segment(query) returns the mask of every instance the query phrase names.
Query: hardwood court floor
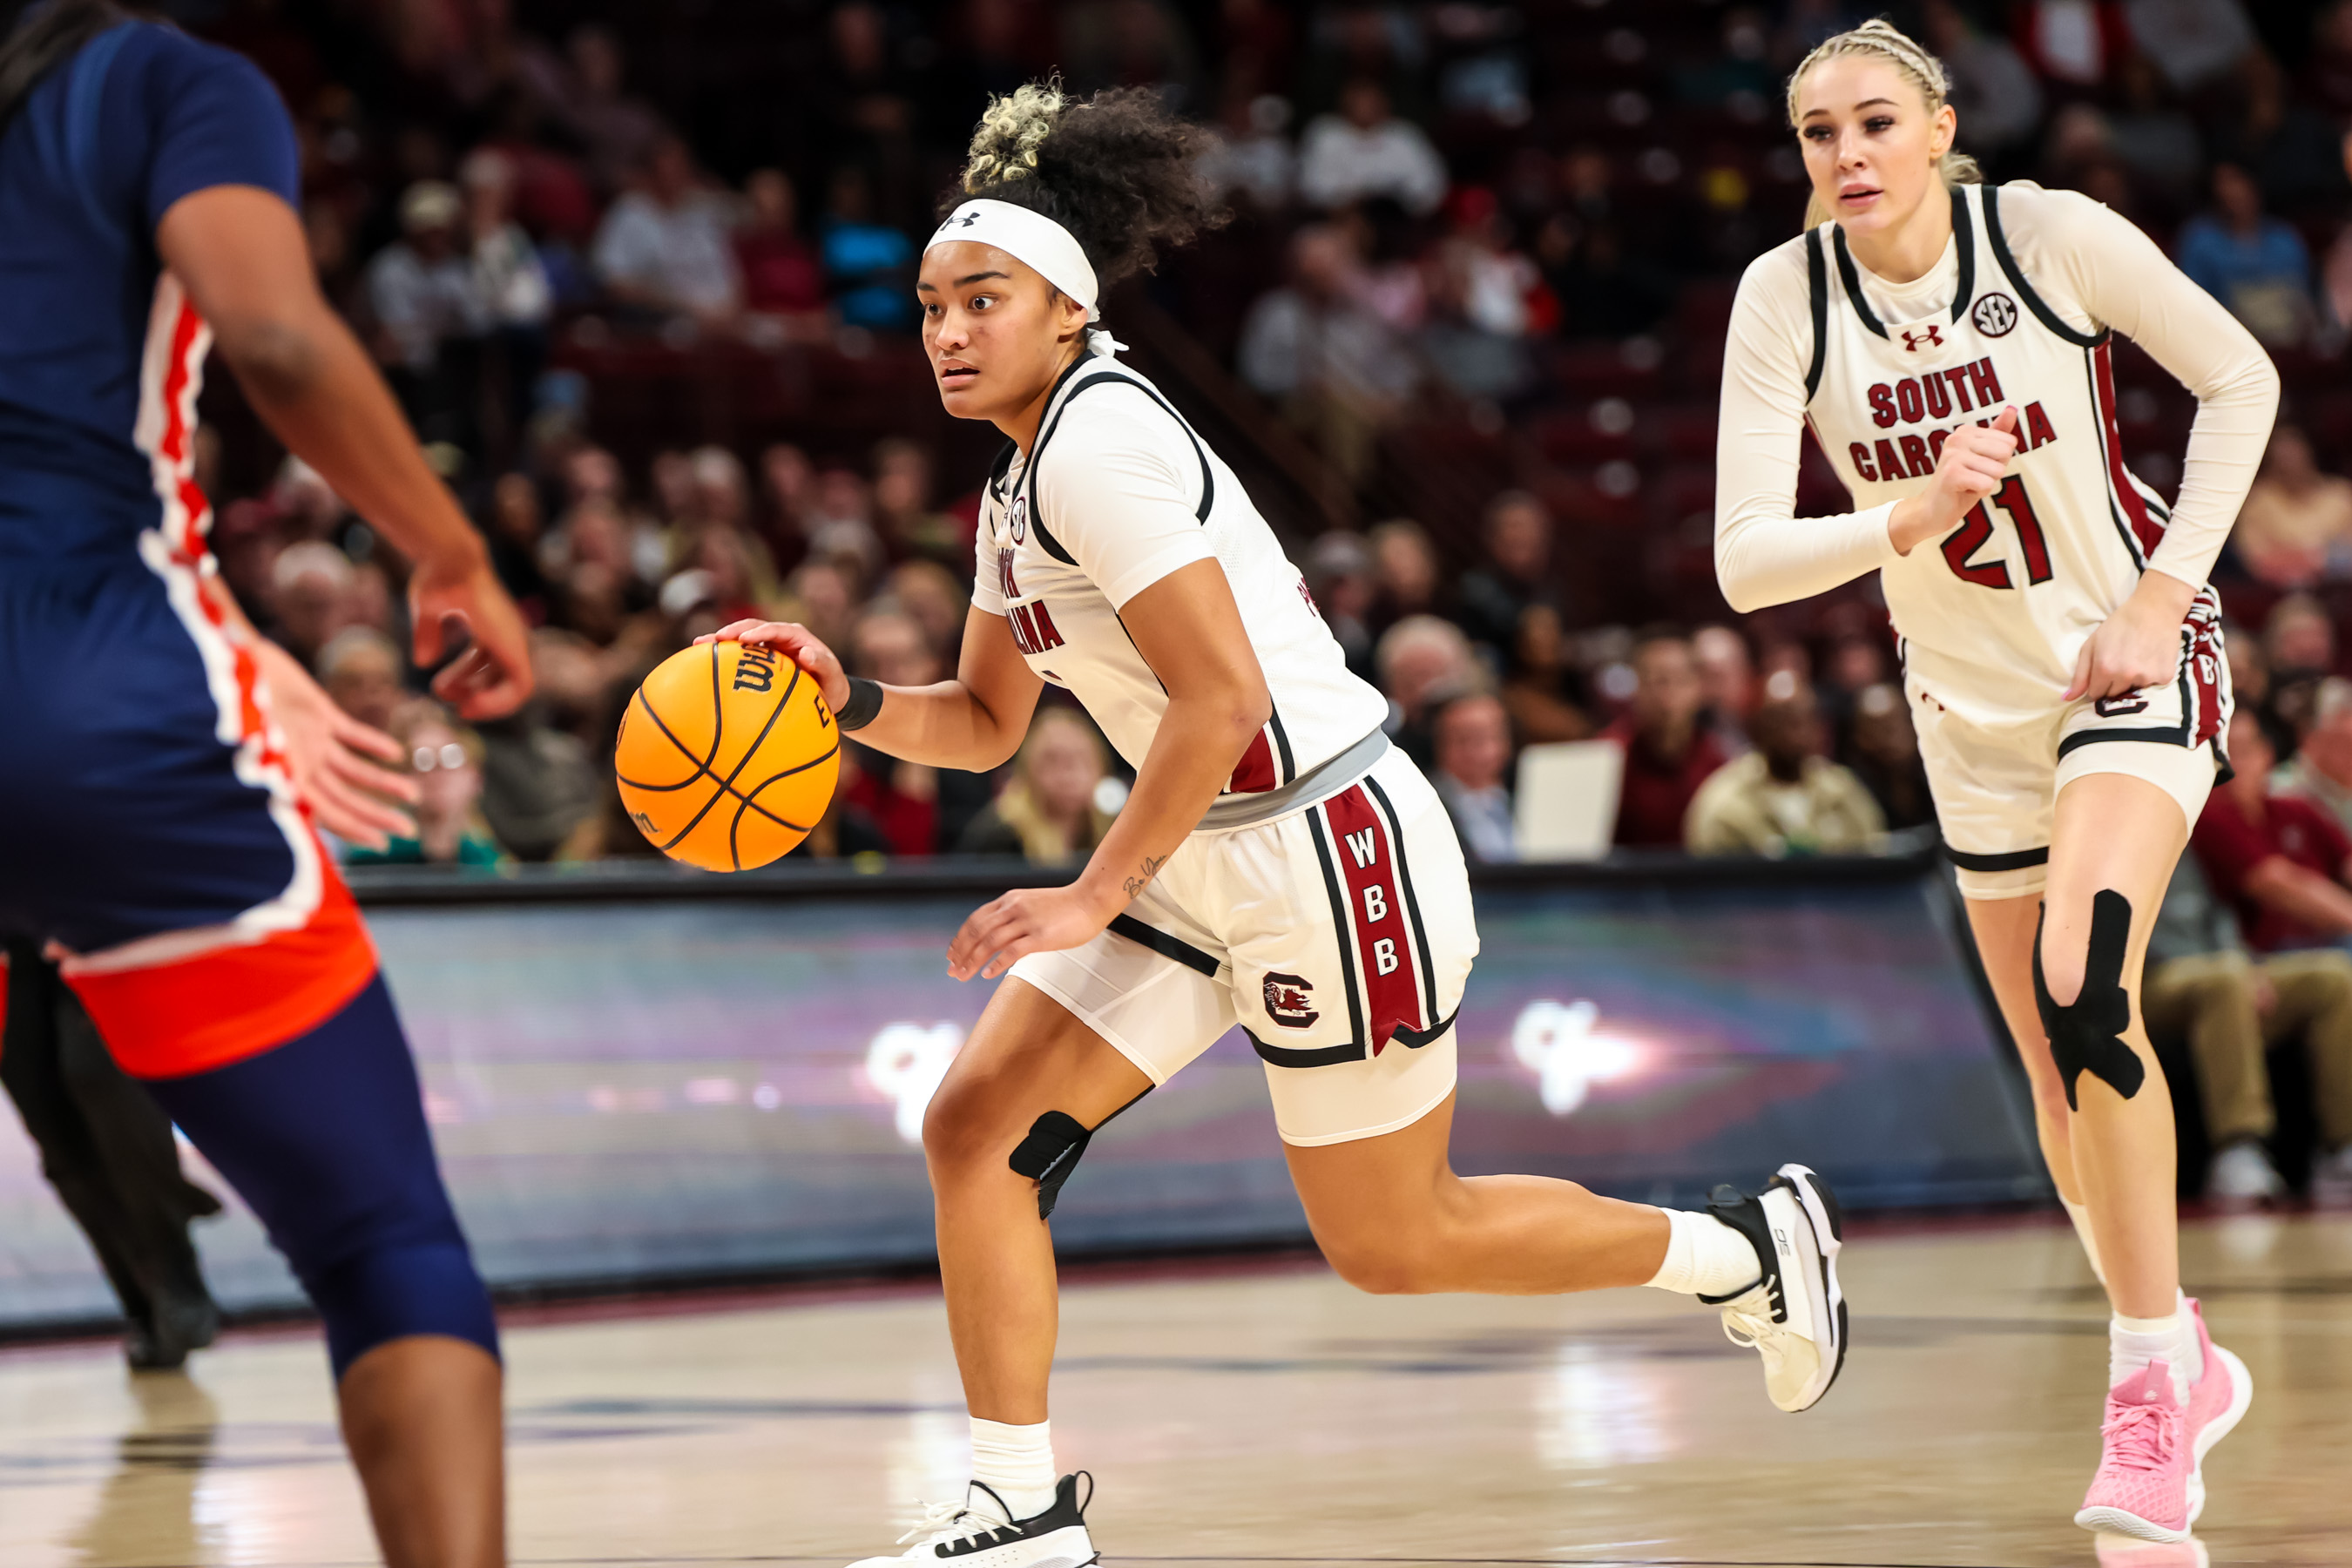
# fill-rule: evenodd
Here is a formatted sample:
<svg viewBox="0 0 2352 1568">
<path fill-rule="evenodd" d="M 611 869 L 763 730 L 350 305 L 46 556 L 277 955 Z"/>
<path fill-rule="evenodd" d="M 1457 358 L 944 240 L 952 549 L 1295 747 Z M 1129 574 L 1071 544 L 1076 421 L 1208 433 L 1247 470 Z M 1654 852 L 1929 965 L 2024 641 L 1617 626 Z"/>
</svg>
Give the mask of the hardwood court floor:
<svg viewBox="0 0 2352 1568">
<path fill-rule="evenodd" d="M 1815 1413 L 1790 1418 L 1769 1407 L 1753 1356 L 1723 1342 L 1712 1315 L 1645 1289 L 1572 1300 L 1365 1299 L 1309 1263 L 1097 1277 L 1068 1289 L 1055 1422 L 1060 1457 L 1104 1478 L 1091 1520 L 1110 1564 L 1691 1563 L 2188 1568 L 2194 1552 L 2107 1553 L 2069 1521 L 2095 1458 L 2105 1312 L 2063 1226 L 2020 1224 L 1858 1237 L 1847 1253 L 1856 1346 L 1842 1384 Z M 539 1568 L 773 1563 L 833 1567 L 887 1547 L 916 1500 L 955 1489 L 965 1464 L 962 1411 L 936 1295 L 911 1289 L 676 1302 L 656 1314 L 569 1311 L 519 1323 L 509 1332 L 514 1556 Z M 296 1331 L 235 1336 L 182 1376 L 128 1378 L 110 1346 L 0 1352 L 0 1563 L 10 1568 L 346 1565 L 373 1562 L 357 1492 L 341 1459 L 316 1338 Z M 2352 1559 L 2352 1215 L 2202 1221 L 2189 1227 L 2189 1281 L 2258 1380 L 2249 1423 L 2214 1454 L 2203 1538 L 2213 1563 L 2319 1565 Z"/>
</svg>

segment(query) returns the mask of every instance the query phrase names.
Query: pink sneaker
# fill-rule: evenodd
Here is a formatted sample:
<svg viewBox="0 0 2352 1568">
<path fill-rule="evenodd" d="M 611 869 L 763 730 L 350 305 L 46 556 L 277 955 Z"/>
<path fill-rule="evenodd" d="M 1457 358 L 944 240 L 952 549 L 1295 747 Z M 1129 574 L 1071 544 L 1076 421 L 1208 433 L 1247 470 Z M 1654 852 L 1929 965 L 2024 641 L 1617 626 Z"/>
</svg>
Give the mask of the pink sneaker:
<svg viewBox="0 0 2352 1568">
<path fill-rule="evenodd" d="M 2187 1413 L 2173 1394 L 2168 1363 L 2160 1359 L 2111 1388 L 2105 1405 L 2102 1461 L 2074 1521 L 2087 1530 L 2115 1532 L 2147 1541 L 2176 1542 L 2187 1540 L 2192 1516 L 2189 1493 L 2195 1465 L 2187 1428 Z"/>
<path fill-rule="evenodd" d="M 2252 1394 L 2251 1376 L 2243 1362 L 2232 1352 L 2214 1343 L 2204 1322 L 2199 1302 L 2192 1299 L 2186 1302 L 2200 1338 L 2205 1373 L 2191 1389 L 2185 1421 L 2191 1452 L 2191 1470 L 2189 1487 L 2189 1518 L 2192 1524 L 2201 1514 L 2206 1499 L 2200 1464 L 2206 1454 L 2238 1425 L 2249 1407 Z"/>
</svg>

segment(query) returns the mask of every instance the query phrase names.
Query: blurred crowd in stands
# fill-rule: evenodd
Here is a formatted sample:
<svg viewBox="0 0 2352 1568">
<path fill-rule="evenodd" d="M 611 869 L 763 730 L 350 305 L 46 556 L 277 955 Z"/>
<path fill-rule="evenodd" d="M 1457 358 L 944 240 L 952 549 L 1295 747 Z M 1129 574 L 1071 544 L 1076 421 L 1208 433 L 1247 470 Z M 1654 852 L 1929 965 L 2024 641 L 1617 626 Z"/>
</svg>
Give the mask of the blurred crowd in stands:
<svg viewBox="0 0 2352 1568">
<path fill-rule="evenodd" d="M 1251 485 L 1357 668 L 1391 696 L 1393 736 L 1433 772 L 1475 857 L 1517 856 L 1515 762 L 1528 745 L 1600 739 L 1623 751 L 1619 845 L 1781 855 L 1868 849 L 1934 821 L 1884 611 L 1872 584 L 1741 620 L 1715 595 L 1710 551 L 1714 397 L 1731 292 L 1746 261 L 1797 229 L 1803 174 L 1780 114 L 1784 73 L 1810 44 L 1876 11 L 1844 0 L 710 0 L 685 13 L 641 0 L 176 0 L 183 24 L 252 56 L 281 89 L 302 135 L 306 223 L 322 284 L 371 344 L 532 623 L 541 694 L 520 718 L 469 731 L 424 698 L 403 623 L 403 566 L 314 475 L 280 455 L 217 377 L 205 466 L 223 567 L 260 625 L 314 666 L 341 702 L 404 739 L 426 785 L 420 831 L 394 858 L 491 863 L 650 854 L 620 811 L 606 763 L 620 704 L 646 670 L 697 633 L 745 615 L 805 621 L 866 675 L 916 684 L 953 669 L 966 609 L 978 484 L 995 440 L 940 415 L 912 332 L 912 268 L 985 96 L 1057 69 L 1070 89 L 1150 84 L 1212 129 L 1201 172 L 1228 195 L 1237 220 L 1109 302 L 1108 321 Z M 2352 812 L 2352 689 L 2332 685 L 2352 580 L 2352 384 L 2341 355 L 2352 319 L 2352 0 L 1904 0 L 1890 11 L 1950 62 L 1964 146 L 1992 174 L 2084 189 L 2140 222 L 2273 349 L 2290 388 L 2282 425 L 2221 574 L 2241 699 L 2308 796 Z M 1085 854 L 1123 799 L 1124 768 L 1078 714 L 1058 710 L 998 777 L 949 774 L 850 749 L 838 801 L 802 855 Z M 2160 369 L 2126 355 L 2119 410 L 2134 467 L 2169 493 L 2194 404 Z M 1815 455 L 1800 508 L 1840 510 L 1843 495 Z"/>
</svg>

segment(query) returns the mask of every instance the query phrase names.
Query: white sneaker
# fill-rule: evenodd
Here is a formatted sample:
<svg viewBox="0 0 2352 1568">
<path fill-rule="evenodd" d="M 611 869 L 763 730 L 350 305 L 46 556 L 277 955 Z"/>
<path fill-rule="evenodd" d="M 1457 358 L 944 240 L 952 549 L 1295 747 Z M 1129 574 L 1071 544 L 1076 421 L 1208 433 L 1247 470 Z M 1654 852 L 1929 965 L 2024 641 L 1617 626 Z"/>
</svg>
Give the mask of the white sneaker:
<svg viewBox="0 0 2352 1568">
<path fill-rule="evenodd" d="M 1727 1184 L 1716 1188 L 1708 1212 L 1748 1237 L 1758 1253 L 1762 1271 L 1760 1282 L 1732 1298 L 1698 1298 L 1719 1308 L 1727 1339 L 1759 1351 L 1764 1362 L 1769 1396 L 1779 1408 L 1792 1413 L 1809 1409 L 1822 1397 L 1841 1372 L 1847 1343 L 1847 1309 L 1837 1277 L 1837 1258 L 1842 1248 L 1842 1216 L 1829 1186 L 1808 1167 L 1790 1163 L 1758 1195 L 1744 1194 Z"/>
<path fill-rule="evenodd" d="M 903 1554 L 861 1560 L 849 1568 L 901 1568 L 909 1563 L 953 1563 L 958 1568 L 1085 1568 L 1099 1560 L 1084 1523 L 1084 1510 L 1091 1500 L 1093 1479 L 1084 1471 L 1060 1478 L 1052 1507 L 1028 1519 L 1014 1521 L 1000 1496 L 983 1483 L 972 1480 L 962 1501 L 930 1504 L 923 1521 L 898 1540 L 900 1544 L 913 1543 Z M 1087 1500 L 1079 1501 L 1076 1482 L 1083 1474 L 1087 1479 Z"/>
<path fill-rule="evenodd" d="M 2214 1156 L 2209 1165 L 2205 1190 L 2210 1197 L 2224 1203 L 2255 1204 L 2273 1201 L 2284 1195 L 2285 1185 L 2260 1142 L 2247 1138 L 2233 1142 Z"/>
</svg>

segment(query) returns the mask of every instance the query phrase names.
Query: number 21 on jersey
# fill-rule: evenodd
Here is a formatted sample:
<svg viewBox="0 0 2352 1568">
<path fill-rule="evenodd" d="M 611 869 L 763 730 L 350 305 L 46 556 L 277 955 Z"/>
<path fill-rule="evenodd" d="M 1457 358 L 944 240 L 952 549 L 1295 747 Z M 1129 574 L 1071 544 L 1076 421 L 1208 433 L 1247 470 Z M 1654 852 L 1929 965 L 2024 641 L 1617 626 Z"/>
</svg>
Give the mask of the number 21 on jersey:
<svg viewBox="0 0 2352 1568">
<path fill-rule="evenodd" d="M 2016 587 L 2005 559 L 1971 564 L 1970 559 L 1993 537 L 1994 528 L 1987 504 L 2000 508 L 2014 525 L 2023 551 L 2030 585 L 2048 582 L 2053 574 L 2047 542 L 2021 478 L 2007 476 L 1989 499 L 1969 509 L 1960 526 L 1942 542 L 1941 551 L 1956 575 L 1966 581 L 1997 590 Z"/>
</svg>

